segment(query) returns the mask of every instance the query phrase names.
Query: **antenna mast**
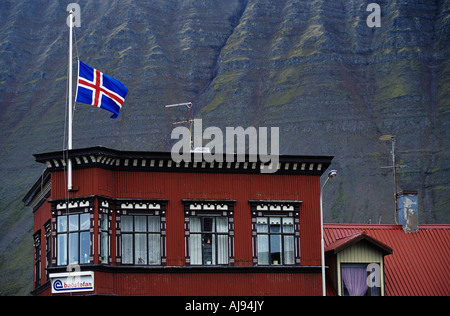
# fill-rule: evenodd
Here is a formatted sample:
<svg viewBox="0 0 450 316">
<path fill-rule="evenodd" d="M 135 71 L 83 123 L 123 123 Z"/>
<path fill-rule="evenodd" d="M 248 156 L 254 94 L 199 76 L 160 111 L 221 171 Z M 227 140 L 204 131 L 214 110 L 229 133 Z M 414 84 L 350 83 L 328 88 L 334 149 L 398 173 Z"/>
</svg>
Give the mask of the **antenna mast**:
<svg viewBox="0 0 450 316">
<path fill-rule="evenodd" d="M 189 119 L 182 121 L 171 123 L 174 124 L 178 124 L 189 123 L 190 129 L 189 127 L 190 133 L 190 143 L 191 151 L 193 148 L 192 129 L 193 120 L 193 116 L 192 111 L 193 106 L 192 102 L 187 102 L 185 103 L 181 103 L 168 105 L 164 106 L 167 108 L 174 107 L 179 107 L 186 106 L 189 110 Z"/>
<path fill-rule="evenodd" d="M 395 205 L 394 218 L 396 224 L 398 224 L 397 214 L 398 210 L 397 188 L 397 169 L 404 167 L 406 167 L 406 165 L 398 165 L 396 160 L 395 149 L 396 141 L 396 136 L 394 135 L 384 135 L 379 138 L 382 141 L 391 141 L 391 145 L 392 147 L 391 151 L 392 159 L 392 166 L 385 166 L 380 168 L 385 169 L 393 169 L 394 183 L 394 201 Z"/>
</svg>

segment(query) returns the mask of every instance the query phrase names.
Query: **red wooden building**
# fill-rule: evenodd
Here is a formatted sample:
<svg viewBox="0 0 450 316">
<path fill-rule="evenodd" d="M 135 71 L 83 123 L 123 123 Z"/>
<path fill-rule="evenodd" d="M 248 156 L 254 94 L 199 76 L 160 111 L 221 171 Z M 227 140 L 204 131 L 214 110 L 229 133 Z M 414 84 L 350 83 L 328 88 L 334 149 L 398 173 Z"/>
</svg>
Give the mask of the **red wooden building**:
<svg viewBox="0 0 450 316">
<path fill-rule="evenodd" d="M 264 174 L 260 172 L 261 161 L 205 162 L 174 162 L 169 153 L 119 151 L 100 147 L 36 154 L 36 161 L 46 165 L 46 170 L 24 198 L 25 203 L 34 209 L 34 295 L 56 295 L 66 293 L 124 295 L 218 295 L 223 296 L 284 295 L 321 295 L 320 216 L 320 177 L 331 164 L 332 156 L 281 156 L 275 173 Z M 67 191 L 67 157 L 73 162 L 73 190 Z"/>
</svg>

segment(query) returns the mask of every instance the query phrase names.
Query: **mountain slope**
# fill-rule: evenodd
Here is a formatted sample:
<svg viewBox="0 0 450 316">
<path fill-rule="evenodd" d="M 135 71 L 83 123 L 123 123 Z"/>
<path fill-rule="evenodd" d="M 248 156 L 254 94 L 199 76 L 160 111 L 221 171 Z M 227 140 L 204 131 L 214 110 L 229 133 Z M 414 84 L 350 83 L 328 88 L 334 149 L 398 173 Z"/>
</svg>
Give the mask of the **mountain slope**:
<svg viewBox="0 0 450 316">
<path fill-rule="evenodd" d="M 323 154 L 336 156 L 332 167 L 339 170 L 339 176 L 327 188 L 324 204 L 326 222 L 393 222 L 392 172 L 379 167 L 390 164 L 390 144 L 379 141 L 379 135 L 390 134 L 397 135 L 397 157 L 400 163 L 408 166 L 399 170 L 398 189 L 419 189 L 420 223 L 450 223 L 449 203 L 450 127 L 450 1 L 437 0 L 377 1 L 382 10 L 381 28 L 369 28 L 366 24 L 368 2 L 361 0 L 153 0 L 81 1 L 81 28 L 75 29 L 79 59 L 126 83 L 130 91 L 121 114 L 117 120 L 109 119 L 110 113 L 77 103 L 74 119 L 74 148 L 101 145 L 123 150 L 154 150 L 169 151 L 175 141 L 170 139 L 173 122 L 187 118 L 184 109 L 164 109 L 165 104 L 192 101 L 196 118 L 203 118 L 203 127 L 280 126 L 280 151 L 284 154 Z M 45 168 L 33 161 L 32 153 L 63 149 L 67 69 L 68 28 L 65 23 L 69 1 L 21 1 L 3 0 L 0 13 L 0 175 L 3 180 L 0 186 L 0 278 L 0 294 L 27 294 L 31 288 L 32 246 L 32 213 L 21 204 L 21 199 Z"/>
</svg>

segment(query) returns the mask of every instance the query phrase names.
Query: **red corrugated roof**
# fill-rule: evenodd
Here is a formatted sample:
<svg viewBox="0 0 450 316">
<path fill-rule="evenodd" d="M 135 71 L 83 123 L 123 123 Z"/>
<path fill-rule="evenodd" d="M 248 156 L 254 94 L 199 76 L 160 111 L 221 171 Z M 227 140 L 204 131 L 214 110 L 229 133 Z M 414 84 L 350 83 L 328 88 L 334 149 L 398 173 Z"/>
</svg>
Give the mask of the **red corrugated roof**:
<svg viewBox="0 0 450 316">
<path fill-rule="evenodd" d="M 421 296 L 450 295 L 450 225 L 420 225 L 418 233 L 405 233 L 400 225 L 375 225 L 353 224 L 324 224 L 324 232 L 325 248 L 344 238 L 362 232 L 393 249 L 393 253 L 385 257 L 385 294 L 389 296 L 407 296 L 412 295 Z"/>
</svg>

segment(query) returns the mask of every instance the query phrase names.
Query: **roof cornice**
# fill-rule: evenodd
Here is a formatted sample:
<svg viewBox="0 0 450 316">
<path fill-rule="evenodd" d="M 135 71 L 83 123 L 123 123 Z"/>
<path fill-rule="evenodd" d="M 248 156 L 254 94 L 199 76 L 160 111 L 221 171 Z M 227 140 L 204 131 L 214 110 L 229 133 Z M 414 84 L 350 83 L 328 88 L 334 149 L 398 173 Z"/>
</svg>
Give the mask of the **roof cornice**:
<svg viewBox="0 0 450 316">
<path fill-rule="evenodd" d="M 191 162 L 182 161 L 177 163 L 173 160 L 170 152 L 121 151 L 100 146 L 94 147 L 35 154 L 34 156 L 37 162 L 44 163 L 50 171 L 64 170 L 67 165 L 67 158 L 72 159 L 73 169 L 94 168 L 100 168 L 116 170 L 160 172 L 185 172 L 208 173 L 242 173 L 257 174 L 261 173 L 261 168 L 269 168 L 269 166 L 264 164 L 265 161 L 273 161 L 271 156 L 231 155 L 223 155 L 223 162 L 214 161 L 212 162 L 205 161 L 201 155 L 197 153 L 191 153 Z M 330 165 L 334 156 L 304 156 L 282 155 L 277 157 L 277 162 L 272 164 L 271 168 L 277 168 L 273 174 L 304 175 L 314 175 L 321 176 Z"/>
</svg>

